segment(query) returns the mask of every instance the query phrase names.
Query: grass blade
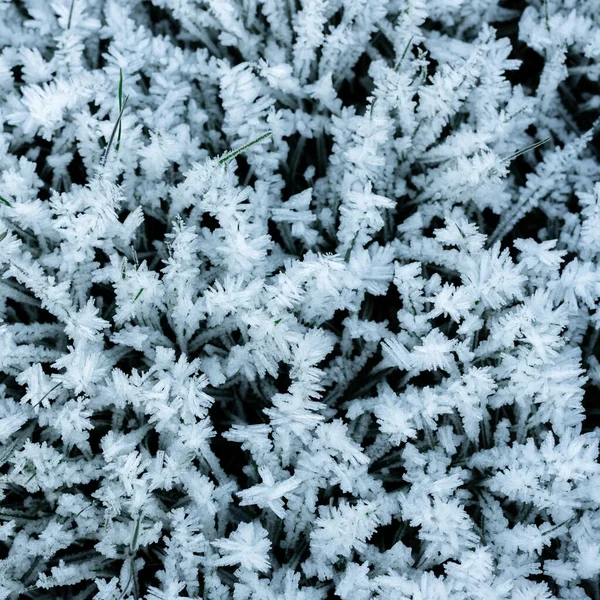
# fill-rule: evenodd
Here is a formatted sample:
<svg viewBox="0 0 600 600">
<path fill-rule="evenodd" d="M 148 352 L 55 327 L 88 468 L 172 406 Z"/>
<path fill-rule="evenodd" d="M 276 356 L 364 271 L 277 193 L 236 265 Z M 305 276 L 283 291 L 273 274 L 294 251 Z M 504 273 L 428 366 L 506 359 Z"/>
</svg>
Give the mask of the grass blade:
<svg viewBox="0 0 600 600">
<path fill-rule="evenodd" d="M 11 203 L 6 200 L 6 199 L 1 196 L 0 197 L 0 202 L 1 202 L 5 205 L 12 208 L 12 207 Z"/>
<path fill-rule="evenodd" d="M 140 511 L 136 520 L 133 536 L 130 545 L 130 554 L 133 556 L 137 550 L 137 545 L 142 517 L 142 512 Z"/>
<path fill-rule="evenodd" d="M 101 163 L 104 166 L 106 163 L 109 152 L 122 119 L 123 114 L 127 104 L 128 96 L 126 96 L 121 109 L 117 120 L 114 127 L 108 143 Z"/>
<path fill-rule="evenodd" d="M 230 160 L 239 154 L 256 144 L 259 143 L 272 135 L 272 131 L 269 131 L 254 140 L 243 146 L 231 152 L 219 160 L 219 164 L 222 164 Z"/>
<path fill-rule="evenodd" d="M 522 149 L 501 160 L 509 162 L 513 160 L 519 156 L 531 150 L 533 150 L 548 142 L 552 137 L 548 137 L 543 140 L 534 143 Z"/>
<path fill-rule="evenodd" d="M 397 64 L 394 69 L 397 73 L 407 53 L 411 46 L 413 39 L 414 36 L 411 36 Z"/>
<path fill-rule="evenodd" d="M 119 84 L 118 93 L 119 111 L 121 111 L 123 107 L 123 73 L 121 68 L 120 70 Z M 121 120 L 119 121 L 117 141 L 115 148 L 116 151 L 119 151 L 121 138 L 122 126 Z"/>
<path fill-rule="evenodd" d="M 68 18 L 67 26 L 67 30 L 69 30 L 71 26 L 73 11 L 75 0 L 72 0 L 71 3 Z"/>
</svg>

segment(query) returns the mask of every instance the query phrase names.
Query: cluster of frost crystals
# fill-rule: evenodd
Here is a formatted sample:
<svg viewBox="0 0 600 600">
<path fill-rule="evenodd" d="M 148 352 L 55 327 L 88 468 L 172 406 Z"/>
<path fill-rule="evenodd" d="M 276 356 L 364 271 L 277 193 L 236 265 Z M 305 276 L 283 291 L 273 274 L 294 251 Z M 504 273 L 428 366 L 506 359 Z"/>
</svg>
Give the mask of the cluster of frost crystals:
<svg viewBox="0 0 600 600">
<path fill-rule="evenodd" d="M 542 0 L 0 0 L 0 600 L 70 598 L 80 600 L 600 600 L 600 471 L 599 461 L 600 332 L 600 0 Z"/>
</svg>

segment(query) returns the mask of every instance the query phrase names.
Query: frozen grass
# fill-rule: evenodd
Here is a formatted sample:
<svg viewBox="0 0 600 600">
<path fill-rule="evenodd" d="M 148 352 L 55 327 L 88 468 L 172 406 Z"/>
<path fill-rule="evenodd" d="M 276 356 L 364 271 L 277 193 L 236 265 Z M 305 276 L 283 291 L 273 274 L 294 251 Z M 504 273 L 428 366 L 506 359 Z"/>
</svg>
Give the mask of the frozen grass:
<svg viewBox="0 0 600 600">
<path fill-rule="evenodd" d="M 598 509 L 598 308 L 600 301 L 600 165 L 598 145 L 600 6 L 556 0 L 502 3 L 305 0 L 300 3 L 209 0 L 205 3 L 63 0 L 51 2 L 0 2 L 0 113 L 4 122 L 0 149 L 0 600 L 70 598 L 80 600 L 386 600 L 390 598 L 464 600 L 600 600 L 600 513 Z"/>
</svg>

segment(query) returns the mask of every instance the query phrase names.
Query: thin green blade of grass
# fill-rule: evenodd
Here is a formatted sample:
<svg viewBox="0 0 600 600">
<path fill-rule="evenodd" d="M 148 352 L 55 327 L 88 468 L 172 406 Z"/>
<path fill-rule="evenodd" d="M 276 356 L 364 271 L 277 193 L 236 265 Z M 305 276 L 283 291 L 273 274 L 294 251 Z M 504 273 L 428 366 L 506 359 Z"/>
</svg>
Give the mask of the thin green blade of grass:
<svg viewBox="0 0 600 600">
<path fill-rule="evenodd" d="M 141 295 L 144 290 L 144 288 L 141 288 L 136 295 L 134 299 L 134 302 L 138 300 L 138 299 Z"/>
<path fill-rule="evenodd" d="M 513 160 L 519 156 L 527 152 L 535 149 L 541 146 L 549 141 L 552 137 L 548 137 L 543 140 L 534 143 L 516 152 L 509 156 L 501 160 L 508 162 Z"/>
<path fill-rule="evenodd" d="M 269 131 L 254 140 L 243 146 L 231 152 L 219 160 L 220 165 L 230 160 L 251 147 L 259 143 L 272 135 L 272 131 Z"/>
<path fill-rule="evenodd" d="M 133 536 L 130 545 L 130 552 L 132 556 L 137 550 L 137 545 L 142 517 L 142 512 L 140 512 L 136 520 Z"/>
<path fill-rule="evenodd" d="M 4 198 L 5 197 L 0 196 L 0 202 L 7 206 L 12 208 L 12 204 Z"/>
<path fill-rule="evenodd" d="M 123 72 L 121 68 L 120 70 L 120 75 L 119 84 L 118 95 L 119 107 L 120 111 L 122 109 L 123 97 Z"/>
<path fill-rule="evenodd" d="M 123 107 L 123 72 L 120 68 L 119 86 L 118 91 L 119 111 L 121 111 Z M 120 120 L 119 122 L 117 140 L 115 147 L 115 151 L 119 152 L 121 138 L 122 128 L 122 124 Z"/>
<path fill-rule="evenodd" d="M 349 262 L 352 250 L 356 242 L 358 235 L 359 232 L 357 231 L 352 240 L 351 244 L 347 250 L 344 258 L 345 262 Z"/>
<path fill-rule="evenodd" d="M 70 5 L 69 16 L 68 14 L 67 30 L 69 30 L 71 26 L 73 12 L 75 1 L 76 0 L 72 0 Z"/>
<path fill-rule="evenodd" d="M 414 36 L 411 36 L 408 42 L 405 47 L 403 52 L 397 64 L 394 69 L 396 72 L 399 69 L 403 61 L 409 50 L 412 43 L 413 39 Z"/>
<path fill-rule="evenodd" d="M 128 96 L 126 96 L 121 109 L 117 120 L 114 127 L 108 143 L 101 164 L 104 166 L 106 163 L 108 155 L 118 129 L 119 124 L 121 123 L 122 117 L 128 101 Z"/>
<path fill-rule="evenodd" d="M 63 383 L 59 382 L 44 394 L 40 399 L 37 404 L 41 403 L 45 398 L 62 384 Z"/>
</svg>

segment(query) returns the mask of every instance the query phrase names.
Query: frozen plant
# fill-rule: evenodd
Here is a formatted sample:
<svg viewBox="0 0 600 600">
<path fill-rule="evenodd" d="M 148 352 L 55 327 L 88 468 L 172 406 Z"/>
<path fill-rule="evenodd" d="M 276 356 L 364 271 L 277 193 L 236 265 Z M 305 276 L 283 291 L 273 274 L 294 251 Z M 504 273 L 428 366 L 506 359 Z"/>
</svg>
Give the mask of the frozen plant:
<svg viewBox="0 0 600 600">
<path fill-rule="evenodd" d="M 0 600 L 69 598 L 103 600 L 390 600 L 600 600 L 600 485 L 598 407 L 600 392 L 600 146 L 600 2 L 596 0 L 298 0 L 0 0 Z"/>
</svg>

